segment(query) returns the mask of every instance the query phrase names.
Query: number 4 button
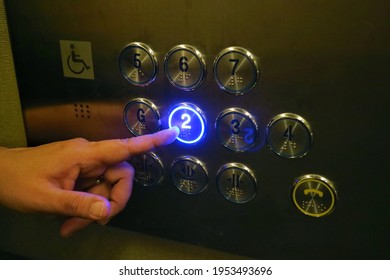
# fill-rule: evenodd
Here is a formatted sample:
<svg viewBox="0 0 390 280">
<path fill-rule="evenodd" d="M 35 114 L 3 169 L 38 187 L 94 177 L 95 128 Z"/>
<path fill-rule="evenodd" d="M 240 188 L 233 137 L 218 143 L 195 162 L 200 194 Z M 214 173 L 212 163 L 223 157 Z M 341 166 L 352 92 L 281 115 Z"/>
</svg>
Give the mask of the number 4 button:
<svg viewBox="0 0 390 280">
<path fill-rule="evenodd" d="M 287 158 L 297 158 L 302 157 L 307 154 L 313 142 L 313 134 L 309 124 L 305 119 L 298 115 L 290 113 L 284 113 L 276 116 L 270 121 L 267 127 L 267 142 L 273 152 L 282 157 Z"/>
</svg>

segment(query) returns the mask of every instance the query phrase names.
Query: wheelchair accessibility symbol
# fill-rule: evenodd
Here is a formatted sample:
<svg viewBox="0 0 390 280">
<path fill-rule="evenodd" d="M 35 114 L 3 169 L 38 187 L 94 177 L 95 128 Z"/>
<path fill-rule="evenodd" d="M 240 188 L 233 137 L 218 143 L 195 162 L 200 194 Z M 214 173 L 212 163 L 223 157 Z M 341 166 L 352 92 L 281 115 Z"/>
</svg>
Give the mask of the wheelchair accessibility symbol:
<svg viewBox="0 0 390 280">
<path fill-rule="evenodd" d="M 64 76 L 66 77 L 84 79 L 94 79 L 93 58 L 92 59 L 91 43 L 84 41 L 72 41 L 60 40 L 60 44 L 62 61 Z"/>
</svg>

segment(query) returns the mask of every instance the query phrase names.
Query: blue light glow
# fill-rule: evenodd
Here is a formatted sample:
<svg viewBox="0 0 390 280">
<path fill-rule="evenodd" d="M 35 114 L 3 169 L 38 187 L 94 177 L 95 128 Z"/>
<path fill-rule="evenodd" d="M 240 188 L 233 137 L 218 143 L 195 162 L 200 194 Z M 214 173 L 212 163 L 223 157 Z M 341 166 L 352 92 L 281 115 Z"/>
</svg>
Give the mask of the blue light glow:
<svg viewBox="0 0 390 280">
<path fill-rule="evenodd" d="M 177 139 L 179 141 L 186 144 L 194 144 L 201 140 L 204 135 L 205 131 L 205 120 L 200 110 L 196 105 L 185 103 L 180 104 L 171 111 L 169 115 L 168 122 L 169 127 L 178 126 L 180 130 L 180 133 Z"/>
</svg>

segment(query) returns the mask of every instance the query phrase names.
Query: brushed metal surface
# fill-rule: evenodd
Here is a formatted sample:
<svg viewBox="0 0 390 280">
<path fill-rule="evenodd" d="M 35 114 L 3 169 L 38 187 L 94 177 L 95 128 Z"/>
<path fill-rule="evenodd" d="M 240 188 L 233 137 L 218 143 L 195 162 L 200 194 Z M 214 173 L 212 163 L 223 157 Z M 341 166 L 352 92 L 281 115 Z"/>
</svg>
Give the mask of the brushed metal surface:
<svg viewBox="0 0 390 280">
<path fill-rule="evenodd" d="M 123 120 L 123 110 L 130 100 L 143 97 L 154 103 L 160 112 L 162 128 L 167 127 L 167 117 L 173 105 L 184 102 L 194 104 L 202 110 L 208 123 L 204 139 L 194 146 L 177 143 L 154 151 L 163 164 L 165 174 L 161 183 L 152 188 L 136 188 L 124 212 L 113 221 L 111 225 L 258 258 L 374 259 L 390 257 L 389 233 L 388 142 L 388 105 L 390 62 L 390 23 L 388 19 L 390 5 L 388 1 L 318 1 L 246 0 L 238 1 L 214 0 L 156 1 L 100 0 L 90 1 L 10 0 L 6 3 L 18 82 L 29 144 L 33 145 L 75 137 L 97 140 L 116 137 L 132 137 Z M 160 66 L 169 50 L 184 43 L 201 50 L 207 69 L 211 69 L 218 54 L 229 46 L 237 46 L 249 50 L 258 64 L 261 76 L 255 87 L 245 95 L 237 96 L 220 89 L 211 71 L 207 72 L 204 82 L 194 90 L 187 92 L 172 86 L 161 66 L 154 81 L 145 87 L 133 86 L 122 75 L 119 66 L 119 54 L 130 42 L 143 42 L 152 48 Z M 273 153 L 266 145 L 265 136 L 266 127 L 273 117 L 287 112 L 301 116 L 310 124 L 315 140 L 309 152 L 300 159 L 285 159 Z M 320 218 L 308 217 L 297 210 L 291 200 L 290 192 L 295 180 L 306 174 L 319 174 L 334 182 L 340 197 L 336 208 L 330 215 Z M 255 116 L 259 130 L 258 140 L 251 150 L 241 153 L 230 152 L 217 140 L 214 122 L 221 112 L 230 107 L 242 108 Z M 236 204 L 226 200 L 218 192 L 215 179 L 218 169 L 230 162 L 242 163 L 253 171 L 258 185 L 256 196 L 248 203 Z M 206 190 L 199 195 L 189 196 L 178 190 L 170 180 L 170 165 L 179 156 L 192 156 L 202 161 L 207 169 L 210 182 Z M 95 80 L 64 77 L 59 40 L 91 42 Z"/>
</svg>

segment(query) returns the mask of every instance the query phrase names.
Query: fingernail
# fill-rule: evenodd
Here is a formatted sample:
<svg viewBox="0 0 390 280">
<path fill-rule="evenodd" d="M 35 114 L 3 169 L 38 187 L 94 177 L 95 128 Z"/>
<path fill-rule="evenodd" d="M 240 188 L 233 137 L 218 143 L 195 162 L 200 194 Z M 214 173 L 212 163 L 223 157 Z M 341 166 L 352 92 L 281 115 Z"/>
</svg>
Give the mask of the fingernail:
<svg viewBox="0 0 390 280">
<path fill-rule="evenodd" d="M 99 220 L 100 219 L 104 218 L 105 203 L 101 201 L 98 201 L 93 203 L 90 208 L 90 214 L 91 218 Z"/>
<path fill-rule="evenodd" d="M 173 126 L 172 129 L 174 129 L 176 133 L 176 137 L 179 135 L 180 131 L 179 127 L 177 126 Z"/>
</svg>

